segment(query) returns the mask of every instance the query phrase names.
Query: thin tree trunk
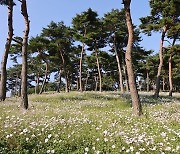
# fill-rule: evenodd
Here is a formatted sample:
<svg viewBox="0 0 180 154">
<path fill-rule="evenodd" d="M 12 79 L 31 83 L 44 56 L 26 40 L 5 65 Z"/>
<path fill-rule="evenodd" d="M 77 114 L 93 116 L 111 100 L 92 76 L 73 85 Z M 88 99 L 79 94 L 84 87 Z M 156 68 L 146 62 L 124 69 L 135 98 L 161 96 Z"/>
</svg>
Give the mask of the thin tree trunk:
<svg viewBox="0 0 180 154">
<path fill-rule="evenodd" d="M 57 92 L 60 93 L 61 80 L 61 68 L 59 71 L 59 82 L 57 88 Z"/>
<path fill-rule="evenodd" d="M 118 66 L 119 78 L 119 87 L 121 92 L 123 93 L 124 91 L 123 84 L 122 73 L 121 66 L 119 58 L 116 47 L 113 49 L 115 49 L 115 53 Z"/>
<path fill-rule="evenodd" d="M 165 25 L 163 28 L 160 44 L 159 59 L 160 60 L 158 68 L 157 76 L 156 81 L 156 87 L 154 95 L 156 98 L 159 97 L 160 85 L 160 77 L 163 64 L 163 46 L 165 35 L 167 31 L 167 27 Z"/>
<path fill-rule="evenodd" d="M 28 103 L 27 86 L 27 50 L 28 42 L 29 28 L 30 30 L 29 26 L 29 22 L 30 22 L 28 18 L 27 8 L 26 4 L 26 0 L 21 0 L 21 9 L 23 17 L 24 17 L 25 25 L 24 35 L 22 43 L 22 63 L 21 80 L 21 106 L 23 109 L 27 109 L 28 107 Z"/>
<path fill-rule="evenodd" d="M 68 82 L 68 77 L 66 69 L 65 61 L 64 56 L 61 50 L 60 51 L 59 50 L 60 54 L 62 60 L 64 72 L 65 80 L 66 84 L 65 91 L 68 92 L 69 92 L 69 82 L 68 84 L 69 80 Z"/>
<path fill-rule="evenodd" d="M 86 77 L 84 90 L 86 91 L 87 90 L 87 86 L 89 75 L 89 70 L 87 73 L 87 77 Z"/>
<path fill-rule="evenodd" d="M 79 67 L 80 65 L 79 72 L 79 88 L 81 89 L 79 89 L 81 93 L 83 91 L 82 86 L 82 64 L 84 49 L 85 45 L 86 44 L 82 43 L 82 47 L 80 60 L 80 64 Z M 86 33 L 86 29 L 85 27 L 84 36 L 85 38 Z"/>
<path fill-rule="evenodd" d="M 140 116 L 142 113 L 141 103 L 140 102 L 138 92 L 137 90 L 135 78 L 133 70 L 132 59 L 132 49 L 134 37 L 133 26 L 130 11 L 130 6 L 131 0 L 126 0 L 122 1 L 124 2 L 125 13 L 127 26 L 128 28 L 128 35 L 129 33 L 128 39 L 128 43 L 125 56 L 126 58 L 126 62 L 128 75 L 128 79 L 130 87 L 130 91 L 131 95 L 132 103 L 134 114 Z"/>
<path fill-rule="evenodd" d="M 83 42 L 82 47 L 80 59 L 80 63 L 79 68 L 80 66 L 79 71 L 79 88 L 81 89 L 79 89 L 81 93 L 83 91 L 82 86 L 82 62 L 84 50 L 84 44 Z"/>
<path fill-rule="evenodd" d="M 96 48 L 95 51 L 97 65 L 99 78 L 99 91 L 102 92 L 102 79 L 101 74 L 99 60 L 98 55 L 97 51 L 98 52 Z"/>
<path fill-rule="evenodd" d="M 77 80 L 76 87 L 77 85 L 76 89 L 78 92 L 79 88 L 79 78 L 77 76 Z"/>
<path fill-rule="evenodd" d="M 94 79 L 95 77 L 95 91 L 97 91 L 98 85 L 98 77 L 95 76 Z"/>
<path fill-rule="evenodd" d="M 173 86 L 172 73 L 172 53 L 170 49 L 169 65 L 169 96 L 172 97 L 173 90 Z M 176 41 L 176 38 L 174 38 L 172 45 L 173 47 Z"/>
<path fill-rule="evenodd" d="M 35 94 L 38 94 L 39 92 L 39 73 L 37 73 L 36 76 L 36 81 L 35 90 Z"/>
<path fill-rule="evenodd" d="M 39 94 L 43 94 L 42 93 L 44 89 L 45 85 L 48 75 L 48 69 L 49 65 L 48 67 L 48 62 L 44 63 L 46 64 L 45 76 L 40 90 Z"/>
<path fill-rule="evenodd" d="M 165 91 L 165 78 L 163 76 L 163 84 L 162 91 Z"/>
<path fill-rule="evenodd" d="M 125 80 L 126 90 L 126 92 L 129 92 L 129 86 L 127 76 L 126 68 L 125 64 L 123 64 L 123 68 Z"/>
<path fill-rule="evenodd" d="M 149 91 L 149 72 L 147 70 L 146 76 L 147 74 L 146 79 L 146 84 L 147 88 L 146 89 L 148 93 Z"/>
<path fill-rule="evenodd" d="M 13 18 L 12 20 L 13 14 L 13 0 L 9 0 L 8 3 L 8 36 L 6 41 L 5 48 L 1 64 L 1 72 L 0 87 L 0 101 L 4 101 L 6 98 L 6 87 L 7 75 L 6 64 L 7 66 L 8 53 L 11 45 L 13 34 Z"/>
</svg>

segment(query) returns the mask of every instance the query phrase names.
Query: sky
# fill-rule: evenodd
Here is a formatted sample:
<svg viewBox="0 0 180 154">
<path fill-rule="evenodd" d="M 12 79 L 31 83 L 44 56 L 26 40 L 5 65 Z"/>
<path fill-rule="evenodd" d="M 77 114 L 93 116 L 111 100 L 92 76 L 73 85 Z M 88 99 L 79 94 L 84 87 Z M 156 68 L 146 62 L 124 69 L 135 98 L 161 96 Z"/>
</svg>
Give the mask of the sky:
<svg viewBox="0 0 180 154">
<path fill-rule="evenodd" d="M 63 21 L 67 26 L 71 26 L 72 18 L 81 12 L 85 11 L 89 8 L 91 8 L 99 14 L 99 17 L 103 17 L 104 13 L 110 12 L 113 9 L 119 9 L 123 8 L 122 1 L 120 0 L 27 0 L 27 4 L 29 17 L 30 21 L 30 32 L 29 36 L 35 36 L 41 33 L 42 28 L 47 26 L 51 21 L 60 22 L 58 21 Z M 148 0 L 132 0 L 131 7 L 131 13 L 133 22 L 136 26 L 140 24 L 139 18 L 149 15 L 150 11 L 149 4 Z M 0 6 L 0 61 L 4 50 L 5 42 L 7 35 L 7 8 L 4 6 Z M 18 36 L 22 37 L 24 28 L 24 21 L 22 16 L 20 12 L 20 4 L 18 1 L 17 4 L 14 8 L 13 25 L 14 23 L 14 36 Z M 142 38 L 141 46 L 148 50 L 153 50 L 158 52 L 159 48 L 160 33 L 153 33 L 153 35 L 149 37 L 145 35 L 141 34 Z"/>
</svg>

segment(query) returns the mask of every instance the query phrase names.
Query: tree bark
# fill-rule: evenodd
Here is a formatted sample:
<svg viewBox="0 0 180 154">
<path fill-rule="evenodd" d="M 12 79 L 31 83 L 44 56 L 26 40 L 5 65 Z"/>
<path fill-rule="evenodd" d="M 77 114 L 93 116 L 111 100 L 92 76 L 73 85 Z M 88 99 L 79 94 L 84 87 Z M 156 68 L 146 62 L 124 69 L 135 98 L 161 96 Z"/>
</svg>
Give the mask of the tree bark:
<svg viewBox="0 0 180 154">
<path fill-rule="evenodd" d="M 8 3 L 8 36 L 6 41 L 5 48 L 1 64 L 1 72 L 0 87 L 0 101 L 4 101 L 6 98 L 6 89 L 7 73 L 6 67 L 7 63 L 8 55 L 12 40 L 13 34 L 13 18 L 12 20 L 13 16 L 13 0 L 9 0 Z"/>
<path fill-rule="evenodd" d="M 121 66 L 118 54 L 116 49 L 115 48 L 115 53 L 118 66 L 119 78 L 119 87 L 121 92 L 124 93 L 123 83 L 122 74 Z"/>
<path fill-rule="evenodd" d="M 65 91 L 68 92 L 69 92 L 69 86 L 68 75 L 67 74 L 65 61 L 64 56 L 61 50 L 60 51 L 59 50 L 62 61 L 63 65 L 64 73 L 66 84 Z"/>
<path fill-rule="evenodd" d="M 82 86 L 82 64 L 84 49 L 85 45 L 86 44 L 82 43 L 82 47 L 80 61 L 80 65 L 79 72 L 80 70 L 79 75 L 79 88 L 81 89 L 79 89 L 81 93 L 83 91 Z M 86 33 L 86 29 L 85 27 L 84 36 L 85 38 Z"/>
<path fill-rule="evenodd" d="M 146 78 L 146 89 L 148 93 L 149 91 L 149 72 L 147 70 L 146 75 L 147 75 Z"/>
<path fill-rule="evenodd" d="M 27 86 L 27 64 L 28 66 L 27 61 L 27 53 L 28 39 L 29 31 L 30 29 L 28 16 L 27 9 L 26 0 L 21 0 L 21 12 L 24 18 L 25 23 L 24 38 L 23 36 L 22 47 L 22 63 L 21 80 L 21 107 L 24 109 L 28 109 L 28 103 Z"/>
<path fill-rule="evenodd" d="M 57 88 L 57 92 L 60 93 L 61 80 L 61 68 L 59 71 L 59 82 Z"/>
<path fill-rule="evenodd" d="M 125 77 L 126 92 L 129 92 L 129 84 L 128 85 L 127 72 L 126 72 L 126 67 L 123 61 L 123 71 L 124 71 L 124 77 Z M 124 60 L 123 60 L 124 61 Z"/>
<path fill-rule="evenodd" d="M 138 92 L 137 90 L 135 78 L 133 69 L 132 60 L 132 49 L 134 37 L 133 34 L 134 36 L 133 26 L 130 11 L 130 6 L 131 0 L 123 0 L 125 11 L 126 21 L 128 29 L 128 42 L 125 56 L 126 60 L 127 69 L 128 75 L 128 79 L 130 87 L 130 91 L 131 95 L 133 110 L 135 115 L 140 116 L 142 113 L 141 103 L 140 102 Z"/>
<path fill-rule="evenodd" d="M 98 77 L 97 76 L 93 77 L 95 78 L 95 91 L 97 91 L 98 85 Z"/>
<path fill-rule="evenodd" d="M 89 72 L 88 70 L 87 75 L 85 82 L 84 90 L 86 91 L 87 89 L 87 85 L 89 76 Z"/>
<path fill-rule="evenodd" d="M 47 78 L 48 74 L 48 69 L 49 71 L 48 66 L 49 68 L 48 63 L 46 60 L 45 64 L 46 64 L 45 76 L 40 90 L 39 94 L 43 94 L 42 93 L 44 89 Z"/>
<path fill-rule="evenodd" d="M 39 73 L 37 73 L 36 75 L 36 79 L 35 82 L 36 80 L 35 90 L 35 94 L 38 94 L 39 92 Z"/>
<path fill-rule="evenodd" d="M 163 84 L 162 91 L 165 91 L 165 78 L 163 76 Z"/>
<path fill-rule="evenodd" d="M 173 89 L 173 82 L 172 77 L 173 79 L 172 74 L 172 52 L 170 49 L 169 63 L 169 96 L 172 97 Z M 175 37 L 172 44 L 173 47 L 175 45 L 176 39 Z"/>
<path fill-rule="evenodd" d="M 114 35 L 114 48 L 116 59 L 118 65 L 119 79 L 119 88 L 122 93 L 124 92 L 123 83 L 122 73 L 121 66 L 118 54 L 116 44 L 116 38 Z"/>
<path fill-rule="evenodd" d="M 157 99 L 159 97 L 160 85 L 160 77 L 163 64 L 163 46 L 165 35 L 167 31 L 167 26 L 164 26 L 163 28 L 160 44 L 159 59 L 160 60 L 158 68 L 157 76 L 156 81 L 156 87 L 154 95 Z"/>
<path fill-rule="evenodd" d="M 101 74 L 99 61 L 97 48 L 96 50 L 95 48 L 95 52 L 97 65 L 99 78 L 99 91 L 102 92 L 102 79 Z"/>
<path fill-rule="evenodd" d="M 83 91 L 82 86 L 82 62 L 84 50 L 84 44 L 83 42 L 82 47 L 80 59 L 80 63 L 79 68 L 80 66 L 79 71 L 79 88 L 81 89 L 79 89 L 81 93 Z"/>
</svg>

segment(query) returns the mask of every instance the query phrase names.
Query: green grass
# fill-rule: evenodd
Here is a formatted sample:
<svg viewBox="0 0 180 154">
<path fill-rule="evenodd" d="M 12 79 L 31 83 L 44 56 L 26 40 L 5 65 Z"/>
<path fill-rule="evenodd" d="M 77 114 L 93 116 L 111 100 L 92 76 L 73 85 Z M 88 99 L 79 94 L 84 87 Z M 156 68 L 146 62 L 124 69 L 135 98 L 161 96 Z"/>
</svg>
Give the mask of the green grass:
<svg viewBox="0 0 180 154">
<path fill-rule="evenodd" d="M 76 92 L 55 94 L 31 95 L 29 98 L 29 102 L 30 106 L 27 112 L 23 112 L 19 107 L 20 101 L 18 98 L 10 98 L 4 103 L 0 103 L 0 153 L 4 154 L 9 153 L 62 153 L 67 154 L 72 153 L 76 154 L 87 153 L 112 153 L 116 154 L 121 153 L 150 153 L 180 153 L 180 105 L 179 98 L 170 98 L 164 96 L 158 99 L 152 98 L 154 97 L 142 95 L 141 100 L 143 103 L 143 116 L 137 117 L 132 114 L 132 109 L 128 94 L 121 95 L 117 92 L 105 92 L 101 93 L 89 92 L 80 93 Z"/>
</svg>

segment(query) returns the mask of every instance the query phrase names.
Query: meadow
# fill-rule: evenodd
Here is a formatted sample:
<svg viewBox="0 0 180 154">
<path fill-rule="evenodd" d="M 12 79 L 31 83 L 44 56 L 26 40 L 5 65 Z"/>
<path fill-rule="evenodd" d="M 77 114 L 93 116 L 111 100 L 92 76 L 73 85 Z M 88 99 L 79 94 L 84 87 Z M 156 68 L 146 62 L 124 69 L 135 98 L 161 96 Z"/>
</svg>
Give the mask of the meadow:
<svg viewBox="0 0 180 154">
<path fill-rule="evenodd" d="M 143 108 L 143 116 L 137 117 L 132 114 L 131 102 L 128 94 L 121 94 L 117 92 L 104 92 L 100 93 L 96 92 L 84 92 L 82 93 L 76 92 L 67 93 L 34 95 L 30 95 L 29 100 L 29 109 L 25 112 L 20 109 L 20 102 L 19 98 L 9 98 L 4 102 L 0 104 L 0 154 L 16 153 L 20 154 L 41 153 L 86 154 L 117 154 L 121 153 L 142 154 L 161 154 L 180 153 L 180 98 L 178 95 L 172 98 L 161 95 L 159 99 L 155 99 L 149 94 L 143 92 L 140 96 Z"/>
</svg>

